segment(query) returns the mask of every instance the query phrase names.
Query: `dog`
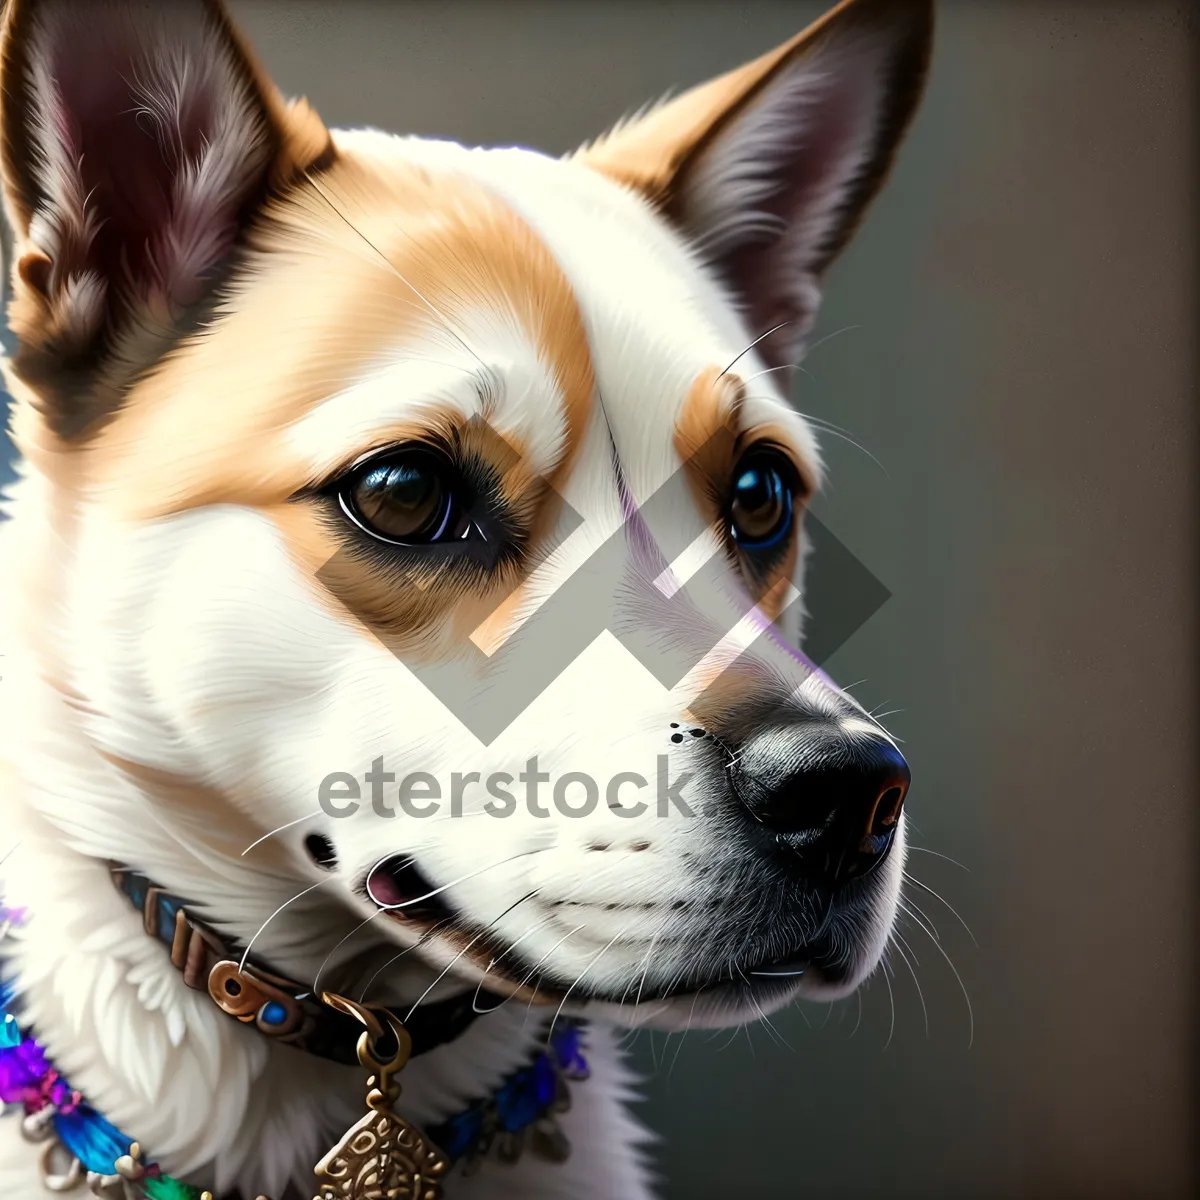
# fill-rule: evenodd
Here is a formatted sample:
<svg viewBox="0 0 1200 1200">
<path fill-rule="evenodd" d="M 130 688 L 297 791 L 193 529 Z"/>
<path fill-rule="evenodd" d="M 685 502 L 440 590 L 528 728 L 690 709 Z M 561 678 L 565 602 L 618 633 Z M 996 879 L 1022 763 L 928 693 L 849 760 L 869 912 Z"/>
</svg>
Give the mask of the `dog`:
<svg viewBox="0 0 1200 1200">
<path fill-rule="evenodd" d="M 2 528 L 2 722 L 6 1009 L 47 1063 L 20 1111 L 0 1119 L 0 1193 L 22 1200 L 74 1186 L 113 1196 L 161 1195 L 165 1177 L 218 1197 L 311 1196 L 314 1165 L 336 1145 L 320 1196 L 421 1196 L 643 1198 L 654 1193 L 645 1132 L 625 1109 L 636 1088 L 617 1047 L 622 1029 L 733 1026 L 803 997 L 830 1000 L 852 993 L 882 959 L 900 898 L 908 767 L 888 732 L 802 655 L 804 510 L 823 473 L 814 431 L 786 400 L 786 365 L 797 363 L 819 307 L 821 279 L 882 183 L 920 98 L 932 40 L 931 4 L 918 0 L 846 0 L 781 48 L 633 117 L 565 159 L 359 130 L 329 132 L 307 101 L 284 101 L 220 5 L 202 0 L 9 0 L 3 21 L 1 148 L 17 351 L 5 365 L 19 465 Z M 384 1115 L 409 1174 L 391 1188 L 344 1175 L 362 1146 L 337 1138 Z M 67 1134 L 83 1119 L 121 1136 L 99 1166 Z M 538 1073 L 547 1088 L 523 1126 L 500 1106 Z M 321 1053 L 316 1029 L 342 1033 L 364 1026 L 351 1054 Z M 469 1153 L 440 1145 L 452 1117 Z M 359 1056 L 376 1075 L 367 1114 Z"/>
</svg>

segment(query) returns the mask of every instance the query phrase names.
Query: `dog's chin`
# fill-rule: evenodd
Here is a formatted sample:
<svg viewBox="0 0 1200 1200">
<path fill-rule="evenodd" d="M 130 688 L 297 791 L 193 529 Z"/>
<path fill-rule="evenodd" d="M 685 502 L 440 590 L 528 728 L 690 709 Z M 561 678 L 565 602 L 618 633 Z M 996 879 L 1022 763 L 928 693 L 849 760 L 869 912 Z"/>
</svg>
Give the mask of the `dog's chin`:
<svg viewBox="0 0 1200 1200">
<path fill-rule="evenodd" d="M 477 943 L 464 952 L 461 938 L 430 932 L 420 937 L 415 950 L 430 967 L 443 972 L 441 984 L 446 994 L 466 988 L 476 989 L 476 1002 L 481 1011 L 512 1002 L 600 1020 L 623 1027 L 665 1030 L 720 1028 L 757 1020 L 799 999 L 829 1003 L 849 995 L 870 975 L 880 961 L 882 948 L 860 945 L 834 953 L 827 942 L 799 948 L 785 956 L 749 962 L 717 978 L 682 981 L 666 989 L 647 986 L 639 979 L 630 979 L 627 987 L 600 992 L 557 977 L 548 965 L 542 969 L 521 967 L 511 949 L 498 944 L 482 952 Z"/>
<path fill-rule="evenodd" d="M 639 1001 L 591 998 L 579 1008 L 586 1015 L 627 1027 L 673 1031 L 685 1029 L 720 1028 L 760 1019 L 800 999 L 829 1003 L 853 993 L 877 966 L 881 955 L 854 953 L 846 957 L 831 955 L 825 946 L 806 947 L 784 959 L 737 971 L 733 977 Z"/>
</svg>

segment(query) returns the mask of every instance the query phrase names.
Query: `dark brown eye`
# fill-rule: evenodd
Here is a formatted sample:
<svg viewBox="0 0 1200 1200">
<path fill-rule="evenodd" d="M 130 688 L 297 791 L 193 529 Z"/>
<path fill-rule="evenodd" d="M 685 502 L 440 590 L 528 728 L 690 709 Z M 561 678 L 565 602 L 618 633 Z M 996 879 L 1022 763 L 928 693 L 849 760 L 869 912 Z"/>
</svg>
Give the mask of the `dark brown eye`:
<svg viewBox="0 0 1200 1200">
<path fill-rule="evenodd" d="M 454 474 L 449 465 L 424 447 L 393 450 L 366 462 L 350 475 L 338 493 L 343 510 L 363 529 L 382 540 L 404 544 L 430 544 L 456 536 Z"/>
<path fill-rule="evenodd" d="M 769 550 L 783 542 L 792 527 L 795 496 L 794 473 L 782 455 L 773 450 L 750 450 L 735 467 L 730 512 L 730 530 L 734 541 L 741 549 L 754 552 Z"/>
</svg>

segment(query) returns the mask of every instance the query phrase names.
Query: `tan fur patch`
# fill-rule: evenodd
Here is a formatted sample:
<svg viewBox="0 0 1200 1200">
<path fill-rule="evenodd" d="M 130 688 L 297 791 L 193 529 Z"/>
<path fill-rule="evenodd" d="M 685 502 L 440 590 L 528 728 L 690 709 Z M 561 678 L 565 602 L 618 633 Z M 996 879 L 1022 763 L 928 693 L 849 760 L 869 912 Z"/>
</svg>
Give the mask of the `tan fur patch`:
<svg viewBox="0 0 1200 1200">
<path fill-rule="evenodd" d="M 674 446 L 684 464 L 689 486 L 702 514 L 714 523 L 720 518 L 729 495 L 736 463 L 755 444 L 769 443 L 787 455 L 801 478 L 804 491 L 797 499 L 796 526 L 786 552 L 768 575 L 755 585 L 757 605 L 768 621 L 778 621 L 787 602 L 799 556 L 799 522 L 803 503 L 812 490 L 812 474 L 785 426 L 762 422 L 743 428 L 745 385 L 739 377 L 713 366 L 702 371 L 695 379 L 675 421 Z M 716 721 L 716 711 L 736 706 L 771 685 L 772 679 L 751 656 L 724 668 L 717 666 L 699 674 L 694 681 L 705 699 L 687 714 L 701 723 Z"/>
<path fill-rule="evenodd" d="M 593 381 L 589 349 L 573 293 L 558 265 L 527 225 L 486 190 L 462 176 L 434 175 L 399 161 L 342 153 L 325 173 L 274 205 L 253 234 L 253 258 L 210 329 L 185 345 L 137 388 L 122 411 L 84 454 L 92 495 L 130 519 L 151 519 L 211 504 L 232 503 L 260 508 L 280 530 L 295 561 L 340 616 L 348 611 L 393 650 L 413 651 L 450 612 L 454 618 L 447 635 L 465 637 L 503 601 L 514 580 L 498 580 L 481 595 L 452 572 L 432 573 L 414 585 L 398 586 L 394 571 L 345 549 L 321 500 L 293 496 L 317 481 L 288 430 L 330 396 L 347 389 L 383 360 L 482 309 L 512 319 L 534 346 L 563 394 L 565 441 L 559 462 L 545 481 L 532 475 L 526 445 L 506 425 L 502 398 L 493 417 L 502 443 L 446 405 L 428 404 L 413 418 L 373 430 L 370 442 L 354 446 L 353 458 L 388 445 L 439 434 L 496 463 L 502 492 L 528 525 L 534 542 L 548 531 L 555 507 L 551 485 L 571 466 L 590 411 Z"/>
<path fill-rule="evenodd" d="M 675 449 L 683 463 L 690 488 L 702 512 L 715 521 L 721 503 L 728 493 L 739 440 L 739 414 L 744 395 L 744 385 L 738 376 L 722 372 L 714 366 L 703 370 L 694 381 L 676 419 L 674 434 Z"/>
<path fill-rule="evenodd" d="M 94 444 L 92 478 L 104 497 L 130 516 L 145 518 L 223 502 L 265 506 L 280 503 L 313 479 L 284 432 L 325 398 L 357 382 L 371 366 L 429 330 L 454 324 L 470 311 L 489 308 L 515 317 L 537 347 L 565 395 L 566 451 L 558 470 L 568 468 L 590 409 L 593 382 L 590 355 L 574 295 L 556 262 L 524 222 L 483 188 L 462 176 L 434 175 L 406 163 L 341 153 L 325 174 L 272 205 L 252 235 L 254 253 L 210 329 L 181 347 L 135 390 L 121 413 Z"/>
</svg>

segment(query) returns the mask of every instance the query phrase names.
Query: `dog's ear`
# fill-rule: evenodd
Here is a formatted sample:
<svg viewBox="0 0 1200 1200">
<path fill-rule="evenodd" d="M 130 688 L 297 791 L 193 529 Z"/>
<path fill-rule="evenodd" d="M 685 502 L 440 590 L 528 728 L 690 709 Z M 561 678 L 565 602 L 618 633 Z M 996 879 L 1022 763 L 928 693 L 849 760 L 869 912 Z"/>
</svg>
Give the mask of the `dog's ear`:
<svg viewBox="0 0 1200 1200">
<path fill-rule="evenodd" d="M 751 63 L 692 90 L 624 125 L 578 154 L 580 160 L 643 194 L 681 230 L 734 291 L 756 335 L 782 324 L 760 347 L 774 363 L 795 362 L 819 304 L 821 274 L 850 236 L 865 207 L 880 186 L 921 93 L 932 44 L 932 0 L 846 0 L 796 38 Z"/>
<path fill-rule="evenodd" d="M 31 387 L 50 428 L 64 440 L 81 437 L 120 402 L 122 391 L 160 357 L 210 290 L 256 208 L 271 190 L 332 158 L 329 136 L 316 114 L 302 102 L 287 105 L 251 57 L 215 0 L 8 0 L 0 45 L 0 147 L 6 208 L 13 231 L 11 324 L 19 340 L 15 374 Z"/>
</svg>

